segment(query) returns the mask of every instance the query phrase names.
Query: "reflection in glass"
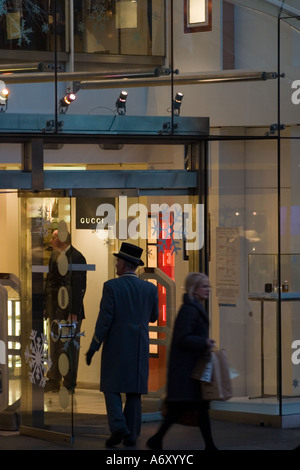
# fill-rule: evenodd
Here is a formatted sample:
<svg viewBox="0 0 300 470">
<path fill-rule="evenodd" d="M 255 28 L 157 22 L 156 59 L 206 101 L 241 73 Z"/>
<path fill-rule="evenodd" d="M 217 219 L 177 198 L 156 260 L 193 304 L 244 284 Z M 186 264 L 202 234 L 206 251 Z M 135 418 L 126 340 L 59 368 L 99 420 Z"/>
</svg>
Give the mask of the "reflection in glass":
<svg viewBox="0 0 300 470">
<path fill-rule="evenodd" d="M 164 55 L 164 17 L 165 13 L 163 0 L 155 0 L 150 2 L 149 0 L 130 1 L 92 0 L 89 9 L 84 8 L 84 2 L 75 2 L 74 6 L 75 40 L 75 52 L 83 52 L 103 54 L 158 55 Z"/>
<path fill-rule="evenodd" d="M 74 34 L 74 48 L 75 52 L 106 54 L 164 55 L 164 17 L 165 13 L 163 0 L 116 1 L 110 0 L 93 0 L 86 2 L 73 0 L 74 11 L 72 16 L 65 8 L 65 0 L 48 1 L 42 0 L 34 2 L 29 0 L 7 1 L 3 0 L 0 4 L 0 49 L 20 50 L 59 51 L 68 51 Z M 74 17 L 74 24 L 70 23 Z"/>
<path fill-rule="evenodd" d="M 47 1 L 43 0 L 35 2 L 28 0 L 20 1 L 2 1 L 0 12 L 0 47 L 3 49 L 53 51 L 55 43 L 55 32 L 57 37 L 57 47 L 60 51 L 65 49 L 65 0 Z M 56 15 L 53 7 L 56 3 Z"/>
</svg>

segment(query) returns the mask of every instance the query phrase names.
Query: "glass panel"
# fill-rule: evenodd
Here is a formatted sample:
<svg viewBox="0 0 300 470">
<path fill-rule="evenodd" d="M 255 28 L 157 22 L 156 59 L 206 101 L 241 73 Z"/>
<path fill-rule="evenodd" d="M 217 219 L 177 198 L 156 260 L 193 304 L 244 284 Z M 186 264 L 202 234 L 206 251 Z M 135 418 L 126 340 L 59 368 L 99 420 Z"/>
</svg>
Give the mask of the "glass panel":
<svg viewBox="0 0 300 470">
<path fill-rule="evenodd" d="M 164 42 L 165 38 L 165 8 L 163 0 L 152 0 L 132 1 L 120 0 L 116 1 L 108 0 L 93 0 L 87 3 L 76 0 L 72 3 L 74 8 L 71 15 L 68 9 L 70 4 L 64 0 L 48 1 L 17 1 L 3 1 L 0 13 L 1 30 L 0 37 L 0 48 L 6 50 L 64 51 L 69 49 L 69 41 L 74 38 L 74 44 L 70 48 L 76 52 L 84 53 L 164 56 L 165 52 Z M 70 20 L 74 22 L 74 30 L 72 32 Z M 71 32 L 70 37 L 66 36 Z"/>
<path fill-rule="evenodd" d="M 63 10 L 64 2 L 53 2 L 44 23 L 39 11 L 46 11 L 41 2 L 19 2 L 25 12 L 30 9 L 30 15 L 34 15 L 35 26 L 28 35 L 32 49 L 35 41 L 31 37 L 38 26 L 47 38 L 47 55 L 33 54 L 27 49 L 28 55 L 17 58 L 18 47 L 12 56 L 7 49 L 2 49 L 3 57 L 15 73 L 5 76 L 10 92 L 6 116 L 0 116 L 0 132 L 37 132 L 50 135 L 59 133 L 74 134 L 104 133 L 109 135 L 127 133 L 128 116 L 170 116 L 174 110 L 175 120 L 155 132 L 180 134 L 184 128 L 183 122 L 184 114 L 198 116 L 201 108 L 201 116 L 211 116 L 211 129 L 219 128 L 220 122 L 232 128 L 239 125 L 239 134 L 246 132 L 240 123 L 249 123 L 249 118 L 259 109 L 260 120 L 256 128 L 257 135 L 264 136 L 268 132 L 274 136 L 272 124 L 276 123 L 277 113 L 276 103 L 277 95 L 275 75 L 277 71 L 277 19 L 237 5 L 228 16 L 224 15 L 222 9 L 215 5 L 213 26 L 210 32 L 192 34 L 180 34 L 180 29 L 174 27 L 175 35 L 169 38 L 171 52 L 167 55 L 165 49 L 165 33 L 171 31 L 170 25 L 176 26 L 183 23 L 183 6 L 180 1 L 175 5 L 173 18 L 168 17 L 168 27 L 166 32 L 165 3 L 161 0 L 143 0 L 138 2 L 99 0 L 87 3 L 73 1 L 74 10 Z M 121 123 L 115 105 L 120 92 L 130 87 L 126 110 L 127 115 Z M 76 99 L 61 112 L 60 101 L 70 92 L 76 94 Z M 173 106 L 175 95 L 180 91 L 184 96 L 180 114 Z M 28 66 L 21 75 L 14 70 L 22 59 Z M 260 43 L 264 41 L 268 33 L 268 49 L 261 48 Z M 240 103 L 233 113 L 227 114 L 233 103 Z M 222 94 L 222 108 L 215 98 L 217 93 Z M 6 9 L 1 15 L 3 21 L 7 22 Z M 140 132 L 139 124 L 134 123 L 135 129 Z M 55 3 L 57 10 L 55 15 L 52 10 Z M 34 72 L 29 68 L 35 65 Z M 43 41 L 38 41 L 42 48 Z"/>
<path fill-rule="evenodd" d="M 75 52 L 82 52 L 102 54 L 141 55 L 139 56 L 156 55 L 164 56 L 165 52 L 164 45 L 165 25 L 165 11 L 164 2 L 160 0 L 150 0 L 128 1 L 124 0 L 112 1 L 94 0 L 89 3 L 89 7 L 83 2 L 74 1 L 74 13 L 75 35 L 74 44 L 75 48 Z"/>
<path fill-rule="evenodd" d="M 280 23 L 280 51 L 277 50 L 278 2 L 235 2 L 235 10 L 228 10 L 226 2 L 222 3 L 223 10 L 214 5 L 212 32 L 184 35 L 180 28 L 174 28 L 174 37 L 168 37 L 172 54 L 162 61 L 165 14 L 162 2 L 90 1 L 87 9 L 85 2 L 74 2 L 74 11 L 67 10 L 62 21 L 58 11 L 65 2 L 52 2 L 45 19 L 43 2 L 1 2 L 4 9 L 0 10 L 0 43 L 2 59 L 15 66 L 21 59 L 15 60 L 19 51 L 28 63 L 35 46 L 34 58 L 46 68 L 33 77 L 28 73 L 25 78 L 15 73 L 5 75 L 11 91 L 5 113 L 0 113 L 0 133 L 39 132 L 43 137 L 54 134 L 87 134 L 117 136 L 117 144 L 110 147 L 105 144 L 80 146 L 47 141 L 45 145 L 45 169 L 70 168 L 88 170 L 133 168 L 146 170 L 188 168 L 189 162 L 182 147 L 136 146 L 126 144 L 126 136 L 147 134 L 150 128 L 153 135 L 166 137 L 191 131 L 190 120 L 186 131 L 184 115 L 210 116 L 211 141 L 209 222 L 211 229 L 211 251 L 210 270 L 214 287 L 211 303 L 213 336 L 227 349 L 237 375 L 234 380 L 235 398 L 240 397 L 245 411 L 248 396 L 253 409 L 260 405 L 255 397 L 276 395 L 271 413 L 280 411 L 280 393 L 292 394 L 290 378 L 297 381 L 297 365 L 290 365 L 291 341 L 297 340 L 296 302 L 264 302 L 262 316 L 262 302 L 248 295 L 250 271 L 255 282 L 254 293 L 265 295 L 265 285 L 274 283 L 266 267 L 250 262 L 250 255 L 279 256 L 277 283 L 288 280 L 290 289 L 294 289 L 295 275 L 285 274 L 285 257 L 299 254 L 297 226 L 298 204 L 299 131 L 297 126 L 300 97 L 298 49 L 299 44 L 298 18 L 293 21 L 293 30 L 284 19 Z M 42 333 L 44 329 L 34 315 L 40 311 L 41 277 L 31 271 L 31 256 L 42 265 L 47 253 L 42 254 L 44 242 L 34 252 L 37 236 L 31 224 L 37 217 L 25 209 L 22 224 L 26 236 L 22 242 L 22 254 L 29 254 L 21 267 L 26 292 L 34 293 L 33 318 L 30 299 L 23 309 L 30 320 L 21 327 L 27 340 L 32 330 Z M 139 72 L 144 65 L 152 73 L 156 64 L 167 66 L 159 77 L 143 77 L 142 81 L 125 81 L 130 87 L 126 104 L 126 116 L 116 109 L 116 100 L 124 86 L 123 78 L 109 80 L 111 72 Z M 0 156 L 3 169 L 22 168 L 22 144 L 2 144 Z M 24 396 L 27 409 L 31 411 L 33 397 L 38 410 L 42 410 L 39 391 L 30 385 Z M 154 330 L 152 355 L 161 349 L 160 359 L 164 357 L 163 331 Z M 78 92 L 76 100 L 61 113 L 59 102 L 74 86 Z M 236 256 L 232 271 L 224 271 L 224 263 L 230 255 L 221 243 L 227 240 Z M 174 2 L 173 26 L 183 25 L 183 2 Z M 159 393 L 163 374 L 159 372 L 156 378 L 151 377 L 152 393 Z M 284 4 L 284 14 L 297 13 L 298 3 L 294 0 Z M 276 72 L 279 58 L 281 67 L 280 89 L 281 95 L 278 103 Z M 175 109 L 173 92 L 184 96 L 180 111 Z M 74 74 L 68 78 L 55 75 L 65 71 Z M 237 343 L 230 341 L 232 331 L 236 332 Z M 41 414 L 37 412 L 33 420 L 39 423 Z M 165 328 L 163 316 L 157 328 Z M 35 52 L 48 53 L 47 60 Z M 111 253 L 107 247 L 107 270 Z M 57 180 L 65 188 L 63 175 Z M 207 70 L 215 71 L 202 80 Z M 152 114 L 159 118 L 153 126 Z M 233 74 L 232 84 L 225 82 Z M 154 369 L 157 357 L 151 357 Z M 163 359 L 159 366 L 164 370 L 165 363 Z M 278 224 L 282 235 L 278 241 Z M 222 96 L 222 106 L 216 96 Z M 281 183 L 278 188 L 278 169 Z M 52 12 L 57 3 L 57 14 Z M 260 15 L 261 10 L 271 15 Z M 242 341 L 246 337 L 246 350 Z M 281 155 L 279 168 L 278 149 Z M 281 207 L 278 212 L 278 195 Z M 288 333 L 283 335 L 282 326 Z"/>
<path fill-rule="evenodd" d="M 299 140 L 297 127 L 291 126 L 287 129 L 288 137 L 282 140 L 281 147 L 281 163 L 282 161 L 281 174 L 282 187 L 281 196 L 281 247 L 282 253 L 289 253 L 289 255 L 281 254 L 281 277 L 282 287 L 285 287 L 285 281 L 287 281 L 289 290 L 288 293 L 282 291 L 281 314 L 282 334 L 281 332 L 282 350 L 282 392 L 283 396 L 282 409 L 282 413 L 288 416 L 296 413 L 299 406 L 299 361 L 298 357 L 299 343 L 299 319 L 298 321 L 300 287 L 299 282 L 299 204 L 298 174 L 299 172 Z M 291 298 L 289 303 L 285 297 Z"/>
<path fill-rule="evenodd" d="M 59 238 L 62 244 L 70 228 L 70 202 L 68 198 L 56 198 L 50 197 L 23 197 L 22 202 L 21 275 L 21 279 L 24 290 L 22 298 L 22 335 L 26 368 L 22 378 L 22 426 L 57 432 L 72 436 L 73 395 L 66 387 L 59 384 L 62 379 L 66 381 L 68 371 L 72 369 L 72 362 L 76 353 L 74 346 L 77 336 L 70 327 L 60 330 L 63 320 L 69 322 L 70 303 L 74 302 L 72 295 L 72 284 L 73 280 L 72 265 L 65 254 L 55 250 L 62 248 L 57 241 L 51 240 L 53 230 L 57 229 Z M 57 380 L 58 389 L 50 391 L 48 387 L 53 374 Z"/>
<path fill-rule="evenodd" d="M 287 280 L 289 288 L 289 293 L 282 292 L 282 299 L 280 311 L 281 329 L 281 377 L 280 390 L 282 394 L 282 413 L 285 417 L 286 422 L 292 422 L 292 416 L 298 413 L 299 405 L 299 363 L 298 358 L 299 322 L 298 318 L 299 306 L 299 248 L 299 207 L 300 203 L 299 194 L 299 130 L 296 124 L 300 106 L 299 93 L 300 84 L 299 79 L 299 57 L 295 52 L 300 44 L 299 21 L 299 3 L 287 2 L 290 10 L 294 7 L 298 12 L 298 18 L 294 20 L 289 19 L 288 22 L 292 24 L 294 28 L 289 28 L 285 20 L 279 21 L 280 61 L 281 73 L 285 75 L 280 84 L 280 125 L 281 129 L 280 138 L 280 182 L 281 186 L 280 197 L 281 208 L 280 213 L 280 244 L 281 248 L 280 265 L 281 285 Z M 290 49 L 292 53 L 287 57 L 286 41 L 285 40 L 288 31 L 290 35 Z M 292 297 L 289 303 L 285 297 Z M 286 11 L 282 16 L 288 16 Z"/>
<path fill-rule="evenodd" d="M 211 214 L 211 251 L 210 270 L 213 289 L 211 306 L 212 324 L 212 337 L 216 339 L 219 347 L 227 351 L 232 374 L 233 398 L 225 403 L 213 402 L 213 409 L 278 415 L 279 411 L 277 392 L 279 378 L 277 374 L 277 339 L 278 329 L 277 316 L 278 294 L 269 303 L 265 298 L 265 284 L 270 284 L 272 289 L 274 277 L 278 268 L 277 241 L 277 191 L 276 187 L 277 153 L 276 142 L 262 142 L 253 140 L 215 143 L 211 146 L 211 180 L 209 210 Z"/>
<path fill-rule="evenodd" d="M 56 29 L 58 41 L 57 42 L 58 50 L 65 50 L 65 0 L 58 0 L 49 2 L 44 0 L 35 2 L 31 1 L 13 0 L 1 1 L 0 18 L 0 49 L 17 50 L 54 51 L 56 43 L 55 34 Z M 56 3 L 56 20 L 54 9 Z"/>
<path fill-rule="evenodd" d="M 10 114 L 0 126 L 2 132 L 34 132 L 54 134 L 64 132 L 76 134 L 80 129 L 85 133 L 93 132 L 95 114 L 103 114 L 103 109 L 107 110 L 109 121 L 115 111 L 116 99 L 123 87 L 122 82 L 119 89 L 106 99 L 107 92 L 102 93 L 97 90 L 98 86 L 91 87 L 86 91 L 81 82 L 112 78 L 130 75 L 141 77 L 148 76 L 153 77 L 158 75 L 158 68 L 162 65 L 165 52 L 165 3 L 161 0 L 124 1 L 96 0 L 85 2 L 59 0 L 51 2 L 34 2 L 20 1 L 2 1 L 0 8 L 0 47 L 2 60 L 1 77 L 9 90 L 9 97 L 3 104 L 0 95 L 0 110 Z M 61 106 L 63 98 L 71 93 L 75 95 L 80 92 L 75 104 Z M 96 131 L 112 133 L 108 127 L 96 119 Z M 67 113 L 77 115 L 75 121 L 67 116 L 61 116 Z M 85 124 L 81 117 L 93 114 Z M 145 101 L 137 98 L 136 103 Z M 33 98 L 39 96 L 38 100 Z"/>
<path fill-rule="evenodd" d="M 297 320 L 294 316 L 297 311 L 300 298 L 300 283 L 299 279 L 300 255 L 295 253 L 293 254 L 281 254 L 280 259 L 280 272 L 281 282 L 278 281 L 278 255 L 271 254 L 267 255 L 253 254 L 249 255 L 249 299 L 260 302 L 261 313 L 261 323 L 265 330 L 261 337 L 262 371 L 267 366 L 269 370 L 273 370 L 273 377 L 279 376 L 277 383 L 273 380 L 273 395 L 278 395 L 277 387 L 282 387 L 281 392 L 284 398 L 282 414 L 295 414 L 296 400 L 291 400 L 293 396 L 299 395 L 297 370 L 294 366 L 298 364 L 297 353 L 298 346 L 296 338 L 298 334 Z M 273 342 L 279 327 L 282 343 L 281 353 L 282 372 L 278 375 L 276 371 L 277 367 L 275 356 L 267 351 L 270 343 L 270 334 L 273 329 Z M 285 219 L 282 225 L 282 236 L 290 231 L 289 222 Z M 280 297 L 280 325 L 275 327 L 278 320 L 276 309 Z M 267 393 L 264 387 L 265 381 L 263 381 L 262 394 Z M 291 358 L 291 350 L 295 350 Z"/>
<path fill-rule="evenodd" d="M 277 17 L 279 17 L 281 13 L 283 16 L 290 15 L 296 16 L 300 13 L 297 0 L 287 0 L 283 2 L 279 3 L 278 1 L 274 0 L 227 0 L 231 3 L 241 5 L 247 8 L 249 8 Z"/>
</svg>

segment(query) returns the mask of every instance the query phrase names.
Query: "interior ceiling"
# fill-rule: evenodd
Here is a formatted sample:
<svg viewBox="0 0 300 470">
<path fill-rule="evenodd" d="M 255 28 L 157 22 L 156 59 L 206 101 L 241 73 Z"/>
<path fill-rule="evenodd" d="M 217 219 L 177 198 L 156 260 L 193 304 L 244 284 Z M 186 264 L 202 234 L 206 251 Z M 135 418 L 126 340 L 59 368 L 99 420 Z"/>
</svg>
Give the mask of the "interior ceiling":
<svg viewBox="0 0 300 470">
<path fill-rule="evenodd" d="M 278 18 L 279 17 L 284 21 L 285 21 L 298 31 L 300 32 L 300 9 L 299 0 L 226 0 L 230 3 L 238 5 L 270 15 Z"/>
</svg>

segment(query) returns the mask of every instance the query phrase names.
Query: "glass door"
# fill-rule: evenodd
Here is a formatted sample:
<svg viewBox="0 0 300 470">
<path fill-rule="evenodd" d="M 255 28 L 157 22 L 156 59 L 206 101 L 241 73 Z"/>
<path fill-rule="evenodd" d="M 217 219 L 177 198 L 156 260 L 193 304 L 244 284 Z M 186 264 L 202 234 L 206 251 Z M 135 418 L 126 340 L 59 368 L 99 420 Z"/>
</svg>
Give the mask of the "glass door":
<svg viewBox="0 0 300 470">
<path fill-rule="evenodd" d="M 123 190 L 121 196 L 116 193 L 110 197 L 94 196 L 90 197 L 88 192 L 84 191 L 71 198 L 71 222 L 72 244 L 86 256 L 88 269 L 87 274 L 87 287 L 84 300 L 86 317 L 82 324 L 84 335 L 81 339 L 81 351 L 79 361 L 77 387 L 75 396 L 76 404 L 74 411 L 78 419 L 85 412 L 85 419 L 93 414 L 107 415 L 102 393 L 99 394 L 101 355 L 96 355 L 89 367 L 86 366 L 84 354 L 88 349 L 93 336 L 101 299 L 103 283 L 111 278 L 116 277 L 113 254 L 118 252 L 123 241 L 138 245 L 143 248 L 142 258 L 145 265 L 137 269 L 137 274 L 142 278 L 157 285 L 159 298 L 159 318 L 156 324 L 149 324 L 150 337 L 148 394 L 143 396 L 143 412 L 157 412 L 160 408 L 160 401 L 165 392 L 167 363 L 173 323 L 182 300 L 184 280 L 189 271 L 198 269 L 200 237 L 203 224 L 199 217 L 195 218 L 198 197 L 164 194 L 157 195 L 127 196 Z M 79 404 L 81 394 L 88 396 L 84 410 Z M 106 420 L 97 419 L 98 426 L 105 426 Z M 193 232 L 188 225 L 188 221 L 193 223 Z"/>
<path fill-rule="evenodd" d="M 74 375 L 79 334 L 77 326 L 71 315 L 73 300 L 72 283 L 76 282 L 77 271 L 73 268 L 73 261 L 67 253 L 70 243 L 70 228 L 71 218 L 69 198 L 53 194 L 21 194 L 21 280 L 22 287 L 21 308 L 21 318 L 22 338 L 24 355 L 23 361 L 21 411 L 22 419 L 21 433 L 28 434 L 71 443 L 73 438 L 73 391 L 69 386 L 70 378 Z M 56 388 L 48 387 L 52 383 L 58 384 Z"/>
<path fill-rule="evenodd" d="M 109 197 L 83 191 L 72 197 L 53 192 L 21 194 L 21 222 L 22 342 L 24 351 L 22 381 L 22 433 L 37 435 L 69 443 L 73 441 L 77 424 L 89 425 L 93 423 L 102 434 L 107 432 L 106 411 L 103 394 L 99 392 L 101 356 L 100 353 L 88 368 L 84 359 L 94 333 L 104 281 L 116 276 L 113 254 L 119 251 L 123 240 L 142 246 L 144 266 L 136 272 L 140 277 L 157 285 L 159 296 L 159 318 L 155 325 L 150 324 L 149 377 L 149 393 L 143 397 L 143 412 L 158 412 L 165 387 L 168 353 L 174 319 L 181 304 L 185 276 L 192 270 L 197 270 L 203 223 L 200 216 L 201 210 L 196 197 L 181 195 L 164 195 L 127 197 L 124 193 L 120 196 L 116 194 Z"/>
</svg>

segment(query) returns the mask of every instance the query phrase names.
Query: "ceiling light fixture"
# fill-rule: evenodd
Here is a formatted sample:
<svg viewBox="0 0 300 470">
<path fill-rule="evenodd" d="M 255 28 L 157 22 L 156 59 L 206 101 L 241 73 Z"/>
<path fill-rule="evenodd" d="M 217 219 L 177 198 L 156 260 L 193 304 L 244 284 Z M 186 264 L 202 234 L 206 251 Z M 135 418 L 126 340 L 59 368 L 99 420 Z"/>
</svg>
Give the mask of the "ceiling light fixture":
<svg viewBox="0 0 300 470">
<path fill-rule="evenodd" d="M 76 95 L 73 93 L 68 93 L 60 100 L 59 105 L 59 113 L 64 114 L 66 113 L 70 104 L 76 99 Z"/>
<path fill-rule="evenodd" d="M 10 94 L 9 90 L 7 89 L 5 84 L 4 81 L 0 80 L 0 112 L 5 112 L 7 108 L 9 94 Z"/>
<path fill-rule="evenodd" d="M 174 115 L 179 115 L 180 113 L 180 108 L 182 103 L 183 97 L 184 95 L 180 92 L 179 91 L 176 95 L 174 100 L 173 101 L 173 105 Z"/>
<path fill-rule="evenodd" d="M 128 94 L 128 92 L 126 91 L 121 91 L 119 97 L 116 102 L 116 109 L 119 115 L 124 115 L 126 114 L 126 102 Z"/>
</svg>

